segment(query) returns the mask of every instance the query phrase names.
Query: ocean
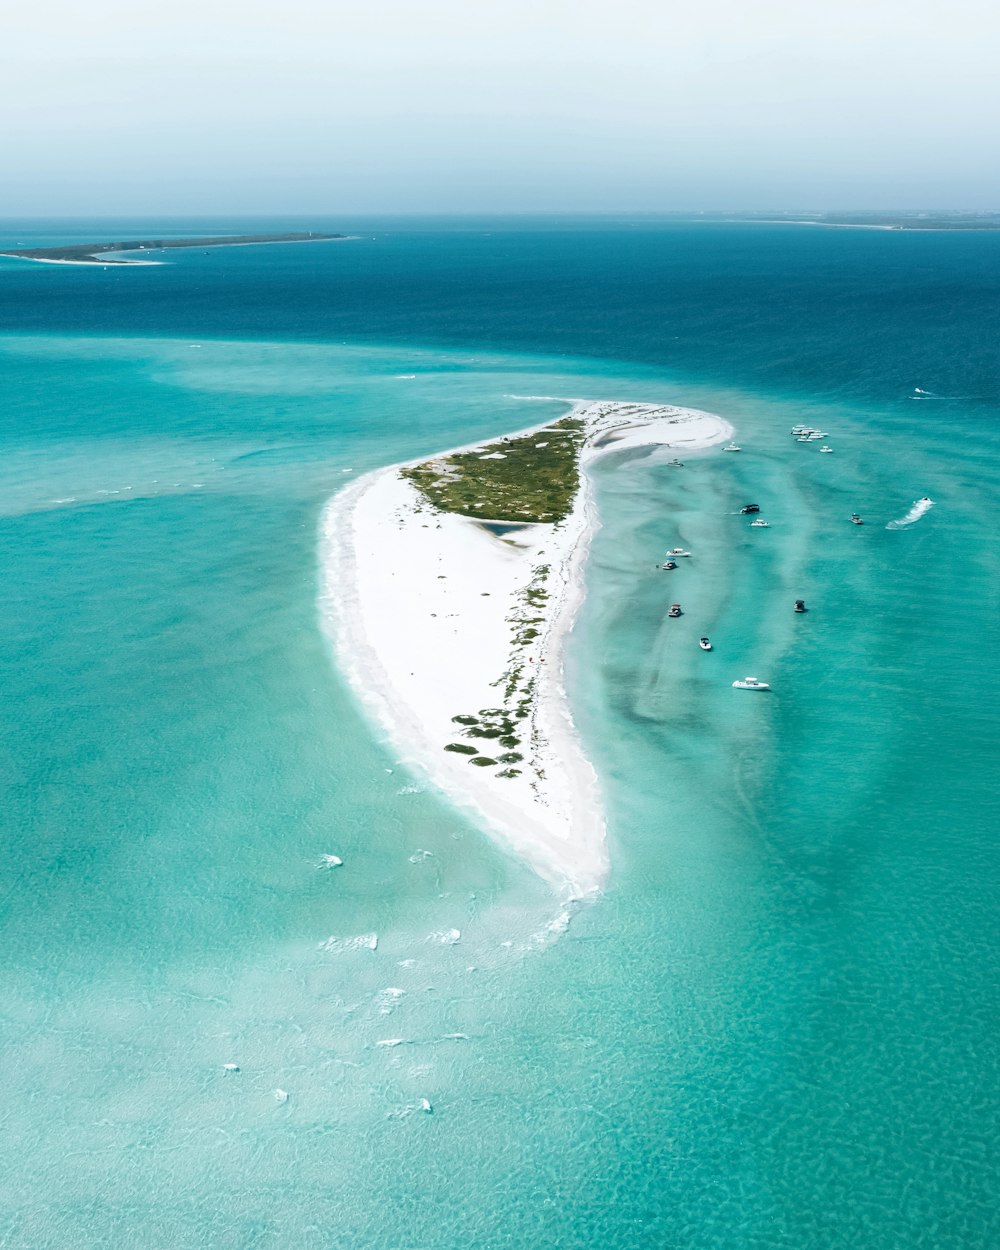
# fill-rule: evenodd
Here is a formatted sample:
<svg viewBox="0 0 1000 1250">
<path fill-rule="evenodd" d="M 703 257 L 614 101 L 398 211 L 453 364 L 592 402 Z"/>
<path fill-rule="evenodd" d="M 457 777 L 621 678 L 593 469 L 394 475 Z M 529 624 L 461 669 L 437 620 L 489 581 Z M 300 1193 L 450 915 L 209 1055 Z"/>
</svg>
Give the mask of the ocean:
<svg viewBox="0 0 1000 1250">
<path fill-rule="evenodd" d="M 355 236 L 342 242 L 174 252 L 162 267 L 86 268 L 0 259 L 0 525 L 3 535 L 0 755 L 2 862 L 0 1245 L 29 1250 L 152 1247 L 582 1250 L 977 1250 L 1000 1242 L 995 1112 L 998 1089 L 1000 609 L 1000 234 L 878 231 L 620 218 L 0 222 L 0 247 L 161 235 L 328 229 Z M 319 522 L 328 498 L 360 472 L 558 417 L 568 397 L 672 402 L 719 413 L 735 426 L 742 453 L 694 456 L 679 470 L 653 458 L 603 462 L 594 469 L 602 521 L 567 662 L 575 718 L 606 795 L 612 872 L 604 895 L 567 913 L 548 887 L 398 762 L 337 674 L 320 609 Z M 797 421 L 827 430 L 831 456 L 789 437 Z M 730 682 L 751 672 L 772 683 L 770 695 L 733 691 Z M 669 575 L 654 566 L 674 544 L 695 552 Z M 737 509 L 752 500 L 771 527 L 752 531 Z M 924 495 L 936 504 L 913 523 L 890 529 Z"/>
</svg>

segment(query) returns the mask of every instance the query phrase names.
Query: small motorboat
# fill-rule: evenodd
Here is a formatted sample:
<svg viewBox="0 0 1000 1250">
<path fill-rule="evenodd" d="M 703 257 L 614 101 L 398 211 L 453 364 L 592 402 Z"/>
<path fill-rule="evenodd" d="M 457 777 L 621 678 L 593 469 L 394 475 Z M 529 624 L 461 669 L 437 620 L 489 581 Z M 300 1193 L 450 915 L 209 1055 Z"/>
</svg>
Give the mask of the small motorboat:
<svg viewBox="0 0 1000 1250">
<path fill-rule="evenodd" d="M 664 571 L 669 571 L 673 570 L 677 568 L 677 563 L 672 560 L 667 560 L 661 567 Z"/>
<path fill-rule="evenodd" d="M 814 431 L 807 436 L 808 441 L 814 441 L 822 439 L 826 436 L 823 432 L 818 431 Z"/>
<path fill-rule="evenodd" d="M 712 651 L 712 645 L 710 639 L 706 636 L 699 637 L 699 647 L 705 651 Z"/>
<path fill-rule="evenodd" d="M 820 453 L 830 453 L 834 450 L 829 446 L 825 445 L 820 448 Z"/>
<path fill-rule="evenodd" d="M 666 462 L 668 467 L 683 467 L 683 462 L 676 458 L 674 458 Z"/>
<path fill-rule="evenodd" d="M 795 436 L 799 436 L 810 433 L 813 428 L 803 424 L 797 424 L 791 428 L 791 434 Z"/>
<path fill-rule="evenodd" d="M 736 689 L 757 690 L 770 690 L 770 685 L 766 682 L 761 681 L 755 677 L 749 676 L 743 679 L 734 681 L 731 686 Z"/>
<path fill-rule="evenodd" d="M 734 443 L 730 443 L 721 450 L 728 452 L 739 452 L 743 449 L 739 446 Z"/>
<path fill-rule="evenodd" d="M 671 605 L 666 615 L 671 618 L 676 618 L 682 615 L 681 604 L 677 603 Z"/>
<path fill-rule="evenodd" d="M 864 524 L 863 520 L 858 513 L 852 513 L 850 520 L 852 524 L 858 525 L 862 525 Z"/>
<path fill-rule="evenodd" d="M 810 441 L 810 437 L 807 435 L 802 435 L 797 438 L 796 441 L 802 443 L 807 443 Z"/>
<path fill-rule="evenodd" d="M 758 513 L 760 510 L 760 504 L 747 504 L 740 508 L 740 514 L 747 514 Z"/>
<path fill-rule="evenodd" d="M 750 523 L 750 527 L 755 528 L 768 528 L 770 523 L 765 520 L 758 518 Z"/>
<path fill-rule="evenodd" d="M 804 600 L 800 599 L 795 600 L 794 609 L 795 613 L 805 613 L 807 610 Z"/>
<path fill-rule="evenodd" d="M 684 549 L 676 547 L 666 553 L 665 558 L 669 560 L 685 557 L 690 557 L 692 553 Z"/>
</svg>

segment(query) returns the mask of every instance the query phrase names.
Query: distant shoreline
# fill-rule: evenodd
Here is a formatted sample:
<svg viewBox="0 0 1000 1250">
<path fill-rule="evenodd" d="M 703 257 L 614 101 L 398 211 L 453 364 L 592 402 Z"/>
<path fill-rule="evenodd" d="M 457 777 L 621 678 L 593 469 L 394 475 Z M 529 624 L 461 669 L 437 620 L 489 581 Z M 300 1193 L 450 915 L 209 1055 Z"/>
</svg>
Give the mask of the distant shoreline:
<svg viewBox="0 0 1000 1250">
<path fill-rule="evenodd" d="M 795 225 L 814 226 L 837 229 L 875 230 L 897 232 L 950 232 L 954 233 L 989 232 L 1000 230 L 1000 221 L 971 222 L 959 220 L 952 222 L 938 219 L 925 222 L 892 220 L 880 221 L 841 221 L 816 218 L 784 218 L 737 217 L 721 219 L 713 218 L 691 219 L 695 221 L 703 220 L 706 224 Z"/>
<path fill-rule="evenodd" d="M 159 251 L 178 248 L 202 248 L 222 246 L 241 246 L 259 244 L 327 241 L 345 239 L 346 235 L 309 232 L 292 232 L 277 234 L 224 236 L 166 239 L 148 239 L 34 248 L 22 248 L 0 251 L 0 256 L 51 263 L 99 265 L 139 265 L 160 263 L 154 261 L 111 258 L 123 253 L 143 251 Z"/>
</svg>

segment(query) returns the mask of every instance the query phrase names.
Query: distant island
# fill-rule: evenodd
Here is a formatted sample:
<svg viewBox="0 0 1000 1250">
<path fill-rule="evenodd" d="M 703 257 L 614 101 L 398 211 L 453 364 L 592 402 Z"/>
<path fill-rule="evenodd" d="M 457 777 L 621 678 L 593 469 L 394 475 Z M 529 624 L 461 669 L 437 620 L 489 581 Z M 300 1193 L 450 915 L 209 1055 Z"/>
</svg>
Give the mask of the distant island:
<svg viewBox="0 0 1000 1250">
<path fill-rule="evenodd" d="M 112 259 L 109 254 L 142 251 L 158 251 L 167 249 L 300 242 L 326 241 L 346 238 L 340 234 L 325 234 L 313 232 L 288 232 L 277 234 L 215 236 L 196 238 L 151 239 L 68 245 L 38 248 L 23 248 L 0 251 L 0 256 L 4 256 L 59 263 L 128 265 L 137 263 L 126 259 Z"/>
<path fill-rule="evenodd" d="M 979 231 L 1000 229 L 1000 214 L 992 212 L 970 212 L 966 213 L 941 211 L 903 212 L 858 212 L 833 213 L 749 213 L 738 217 L 702 214 L 700 220 L 722 220 L 764 224 L 789 224 L 823 226 L 834 228 L 875 229 L 899 231 Z"/>
</svg>

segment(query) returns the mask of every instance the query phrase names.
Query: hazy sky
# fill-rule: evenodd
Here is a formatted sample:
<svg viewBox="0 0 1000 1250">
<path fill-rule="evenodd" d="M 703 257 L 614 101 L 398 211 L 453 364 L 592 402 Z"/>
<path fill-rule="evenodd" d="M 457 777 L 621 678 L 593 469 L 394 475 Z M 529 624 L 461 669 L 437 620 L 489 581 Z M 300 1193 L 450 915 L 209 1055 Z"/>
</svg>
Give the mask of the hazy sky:
<svg viewBox="0 0 1000 1250">
<path fill-rule="evenodd" d="M 1000 208 L 1000 108 L 997 83 L 1000 7 L 996 0 L 827 0 L 605 0 L 367 0 L 164 0 L 154 6 L 120 0 L 28 0 L 5 7 L 0 42 L 0 215 L 163 212 L 358 212 L 939 206 Z"/>
</svg>

